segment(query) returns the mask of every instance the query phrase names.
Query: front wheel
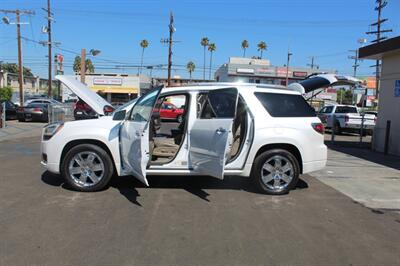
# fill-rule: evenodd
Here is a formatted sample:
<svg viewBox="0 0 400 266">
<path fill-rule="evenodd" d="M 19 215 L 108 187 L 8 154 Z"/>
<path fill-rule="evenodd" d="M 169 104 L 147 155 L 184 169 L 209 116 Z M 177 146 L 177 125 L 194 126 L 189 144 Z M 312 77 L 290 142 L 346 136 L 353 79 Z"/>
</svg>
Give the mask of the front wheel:
<svg viewBox="0 0 400 266">
<path fill-rule="evenodd" d="M 91 192 L 104 189 L 108 184 L 114 172 L 114 166 L 111 158 L 107 152 L 99 146 L 91 144 L 81 144 L 70 149 L 64 158 L 61 169 L 61 173 L 67 183 L 75 190 L 86 192 Z"/>
<path fill-rule="evenodd" d="M 264 152 L 255 158 L 252 174 L 253 181 L 254 181 L 257 188 L 263 193 L 273 195 L 279 195 L 286 194 L 297 185 L 300 172 L 299 162 L 294 155 L 286 150 L 280 149 L 272 149 Z"/>
<path fill-rule="evenodd" d="M 178 123 L 182 123 L 183 119 L 182 115 L 178 115 L 177 117 L 177 121 Z"/>
</svg>

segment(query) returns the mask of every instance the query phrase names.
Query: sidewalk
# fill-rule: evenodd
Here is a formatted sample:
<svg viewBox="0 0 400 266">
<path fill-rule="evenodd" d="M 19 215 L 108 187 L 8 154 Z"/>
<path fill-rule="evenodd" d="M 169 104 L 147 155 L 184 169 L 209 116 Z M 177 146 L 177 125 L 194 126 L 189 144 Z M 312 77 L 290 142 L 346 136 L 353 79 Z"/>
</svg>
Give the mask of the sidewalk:
<svg viewBox="0 0 400 266">
<path fill-rule="evenodd" d="M 13 121 L 7 121 L 6 123 L 6 127 L 0 129 L 0 142 L 22 138 L 32 137 L 36 137 L 40 138 L 42 131 L 42 129 L 45 124 L 46 123 L 26 122 L 20 122 L 12 120 Z"/>
<path fill-rule="evenodd" d="M 327 167 L 320 171 L 310 174 L 315 178 L 332 187 L 369 208 L 400 212 L 400 157 L 392 156 L 386 156 L 380 153 L 373 152 L 369 149 L 353 147 L 341 147 L 337 146 L 330 146 L 328 152 L 328 160 Z"/>
</svg>

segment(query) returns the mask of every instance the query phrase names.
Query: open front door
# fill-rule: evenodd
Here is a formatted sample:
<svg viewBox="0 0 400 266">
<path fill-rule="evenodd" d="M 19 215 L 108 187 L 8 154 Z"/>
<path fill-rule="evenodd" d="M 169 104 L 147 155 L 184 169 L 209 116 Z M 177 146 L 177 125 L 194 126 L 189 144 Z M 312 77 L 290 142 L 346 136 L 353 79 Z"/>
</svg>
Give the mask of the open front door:
<svg viewBox="0 0 400 266">
<path fill-rule="evenodd" d="M 190 145 L 189 160 L 193 168 L 197 173 L 212 176 L 223 180 L 224 169 L 226 162 L 226 156 L 230 151 L 232 144 L 232 125 L 236 112 L 238 97 L 238 93 L 236 88 L 228 88 L 224 89 L 211 90 L 208 94 L 200 94 L 197 99 L 198 113 L 195 121 L 189 135 Z"/>
<path fill-rule="evenodd" d="M 138 99 L 136 103 L 125 121 L 123 123 L 120 130 L 120 147 L 124 173 L 133 175 L 148 186 L 148 182 L 146 178 L 146 168 L 151 155 L 150 152 L 149 137 L 150 129 L 150 123 L 152 112 L 160 92 L 161 88 L 152 91 Z"/>
</svg>

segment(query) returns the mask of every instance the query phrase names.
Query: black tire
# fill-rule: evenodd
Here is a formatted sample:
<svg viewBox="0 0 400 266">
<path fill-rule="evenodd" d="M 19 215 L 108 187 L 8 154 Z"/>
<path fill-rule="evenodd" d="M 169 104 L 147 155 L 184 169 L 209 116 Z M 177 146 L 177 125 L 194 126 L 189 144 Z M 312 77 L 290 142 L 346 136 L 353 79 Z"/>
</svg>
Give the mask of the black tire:
<svg viewBox="0 0 400 266">
<path fill-rule="evenodd" d="M 280 195 L 287 194 L 292 189 L 296 186 L 300 174 L 300 170 L 299 163 L 295 156 L 287 150 L 279 149 L 272 149 L 274 150 L 269 150 L 262 153 L 256 157 L 252 170 L 251 177 L 255 185 L 260 192 L 265 194 L 274 195 Z M 293 168 L 293 176 L 291 180 L 286 187 L 279 190 L 275 190 L 270 188 L 266 185 L 262 179 L 262 169 L 265 163 L 267 162 L 275 156 L 279 156 L 284 158 L 292 164 Z"/>
<path fill-rule="evenodd" d="M 342 130 L 339 123 L 335 123 L 335 124 L 332 130 L 333 130 L 335 135 L 339 135 L 342 134 Z"/>
<path fill-rule="evenodd" d="M 61 169 L 61 176 L 65 179 L 66 183 L 70 186 L 75 190 L 85 192 L 92 192 L 101 190 L 105 189 L 108 185 L 110 180 L 114 173 L 114 167 L 113 162 L 109 154 L 102 148 L 96 145 L 90 144 L 79 144 L 68 151 L 64 158 L 62 162 Z M 102 179 L 98 183 L 91 186 L 81 186 L 76 183 L 70 175 L 69 169 L 69 165 L 74 156 L 81 152 L 92 152 L 96 154 L 96 155 L 100 157 L 104 165 L 104 173 Z"/>
<path fill-rule="evenodd" d="M 18 121 L 21 122 L 25 122 L 25 118 L 18 118 Z"/>
<path fill-rule="evenodd" d="M 177 120 L 178 123 L 182 123 L 183 119 L 183 116 L 182 115 L 178 115 L 176 120 Z"/>
</svg>

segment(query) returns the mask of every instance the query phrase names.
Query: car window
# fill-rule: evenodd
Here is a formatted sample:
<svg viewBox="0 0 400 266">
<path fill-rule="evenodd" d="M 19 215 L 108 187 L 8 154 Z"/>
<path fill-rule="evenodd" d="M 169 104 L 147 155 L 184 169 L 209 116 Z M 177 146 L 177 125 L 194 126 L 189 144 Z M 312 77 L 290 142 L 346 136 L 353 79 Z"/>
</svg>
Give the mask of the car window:
<svg viewBox="0 0 400 266">
<path fill-rule="evenodd" d="M 346 106 L 337 106 L 335 112 L 336 113 L 358 113 L 357 109 L 356 107 Z"/>
<path fill-rule="evenodd" d="M 328 107 L 323 107 L 325 108 L 321 109 L 320 113 L 331 113 L 333 109 L 333 106 L 326 106 Z"/>
<path fill-rule="evenodd" d="M 198 111 L 198 117 L 202 119 L 225 118 L 233 118 L 235 117 L 238 93 L 236 88 L 229 88 L 225 89 L 212 90 L 207 94 L 199 94 L 198 99 L 198 110 L 200 109 L 200 112 Z"/>
<path fill-rule="evenodd" d="M 130 115 L 130 120 L 136 121 L 139 122 L 149 121 L 152 111 L 157 99 L 160 90 L 157 89 L 152 91 L 138 99 L 138 101 L 133 108 Z"/>
<path fill-rule="evenodd" d="M 261 92 L 256 92 L 255 95 L 261 103 L 271 116 L 276 117 L 312 117 L 316 116 L 315 111 L 306 101 L 301 95 L 293 94 L 267 93 Z"/>
</svg>

